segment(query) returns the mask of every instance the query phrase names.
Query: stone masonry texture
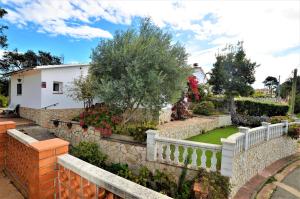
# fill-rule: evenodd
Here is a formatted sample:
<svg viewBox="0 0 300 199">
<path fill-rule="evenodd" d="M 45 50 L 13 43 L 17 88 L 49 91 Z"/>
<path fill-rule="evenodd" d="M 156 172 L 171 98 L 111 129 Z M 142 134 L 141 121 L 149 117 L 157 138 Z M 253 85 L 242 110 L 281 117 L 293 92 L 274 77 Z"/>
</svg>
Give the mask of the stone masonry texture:
<svg viewBox="0 0 300 199">
<path fill-rule="evenodd" d="M 244 152 L 235 155 L 233 159 L 232 168 L 232 172 L 233 176 L 231 178 L 231 182 L 233 186 L 232 195 L 234 195 L 238 190 L 238 189 L 259 172 L 272 163 L 280 159 L 291 155 L 297 152 L 297 142 L 286 136 L 281 136 L 283 137 L 276 138 L 260 144 L 253 147 Z"/>
</svg>

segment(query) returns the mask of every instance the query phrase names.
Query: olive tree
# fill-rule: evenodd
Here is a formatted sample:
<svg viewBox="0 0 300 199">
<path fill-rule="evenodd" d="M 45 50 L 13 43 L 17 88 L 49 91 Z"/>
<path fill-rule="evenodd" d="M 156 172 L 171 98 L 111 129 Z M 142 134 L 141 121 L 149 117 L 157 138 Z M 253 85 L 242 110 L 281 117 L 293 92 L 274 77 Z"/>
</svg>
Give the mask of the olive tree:
<svg viewBox="0 0 300 199">
<path fill-rule="evenodd" d="M 92 59 L 89 73 L 96 88 L 95 93 L 102 101 L 111 106 L 117 108 L 128 115 L 123 121 L 124 124 L 129 121 L 137 109 L 144 108 L 151 110 L 153 112 L 157 112 L 164 104 L 176 102 L 181 96 L 182 92 L 186 85 L 186 80 L 190 70 L 187 68 L 187 54 L 184 47 L 178 43 L 173 44 L 171 34 L 165 32 L 153 24 L 149 18 L 141 20 L 138 29 L 130 28 L 125 31 L 117 31 L 114 35 L 113 39 L 107 40 L 101 40 L 97 47 L 93 51 L 91 57 Z"/>
<path fill-rule="evenodd" d="M 67 96 L 75 100 L 76 101 L 85 103 L 84 104 L 84 108 L 89 108 L 93 105 L 93 101 L 95 97 L 93 85 L 91 80 L 89 76 L 83 76 L 83 74 L 82 74 L 78 77 L 80 78 L 75 78 L 67 87 Z"/>
</svg>

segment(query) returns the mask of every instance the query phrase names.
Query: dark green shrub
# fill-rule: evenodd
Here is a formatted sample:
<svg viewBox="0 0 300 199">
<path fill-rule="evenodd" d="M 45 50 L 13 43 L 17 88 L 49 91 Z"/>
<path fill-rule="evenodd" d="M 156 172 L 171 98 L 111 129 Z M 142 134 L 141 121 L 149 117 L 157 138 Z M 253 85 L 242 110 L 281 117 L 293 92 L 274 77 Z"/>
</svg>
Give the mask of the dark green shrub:
<svg viewBox="0 0 300 199">
<path fill-rule="evenodd" d="M 225 199 L 229 198 L 230 193 L 231 189 L 231 184 L 230 186 L 229 178 L 221 175 L 220 172 L 208 172 L 204 169 L 201 168 L 198 173 L 198 175 L 195 181 L 199 182 L 206 186 L 208 186 L 208 197 L 206 198 L 213 199 Z"/>
<path fill-rule="evenodd" d="M 8 105 L 8 101 L 7 97 L 6 97 L 2 95 L 0 95 L 0 107 L 7 107 Z"/>
<path fill-rule="evenodd" d="M 215 108 L 213 103 L 210 101 L 205 101 L 201 102 L 197 104 L 196 103 L 193 109 L 193 113 L 195 114 L 204 115 L 208 116 L 213 114 L 215 112 Z"/>
<path fill-rule="evenodd" d="M 133 181 L 135 181 L 135 177 L 132 172 L 133 171 L 130 171 L 127 164 L 115 163 L 117 164 L 113 163 L 109 166 L 108 165 L 106 169 L 111 172 L 126 179 Z"/>
<path fill-rule="evenodd" d="M 241 114 L 253 116 L 270 116 L 268 117 L 275 116 L 283 116 L 287 115 L 289 108 L 289 107 L 290 106 L 286 105 L 271 103 L 265 103 L 256 101 L 248 100 L 236 100 L 235 102 L 237 110 L 238 113 Z"/>
<path fill-rule="evenodd" d="M 102 168 L 105 168 L 105 162 L 107 158 L 107 156 L 100 151 L 98 146 L 96 143 L 88 142 L 80 142 L 79 144 L 71 149 L 70 154 L 89 163 Z"/>
<path fill-rule="evenodd" d="M 223 113 L 228 113 L 229 111 L 229 102 L 228 100 L 224 98 L 211 97 L 207 99 L 212 102 L 214 105 L 216 110 Z"/>
</svg>

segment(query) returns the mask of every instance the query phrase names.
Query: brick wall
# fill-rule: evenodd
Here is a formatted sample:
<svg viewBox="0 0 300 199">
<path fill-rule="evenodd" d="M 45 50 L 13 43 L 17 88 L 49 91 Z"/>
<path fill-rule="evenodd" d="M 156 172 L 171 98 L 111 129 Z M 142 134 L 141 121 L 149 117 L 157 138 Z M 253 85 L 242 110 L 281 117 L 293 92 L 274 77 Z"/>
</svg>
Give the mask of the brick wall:
<svg viewBox="0 0 300 199">
<path fill-rule="evenodd" d="M 0 162 L 4 171 L 21 193 L 27 198 L 53 198 L 57 192 L 56 187 L 57 189 L 57 156 L 68 153 L 68 147 L 69 143 L 63 140 L 57 138 L 43 141 L 36 140 L 14 129 L 16 123 L 10 122 L 0 122 L 1 141 L 0 146 L 2 148 L 1 152 L 1 158 Z"/>
<path fill-rule="evenodd" d="M 68 147 L 69 143 L 61 139 L 56 138 L 43 141 L 39 141 L 15 129 L 15 122 L 0 122 L 0 133 L 1 137 L 0 146 L 2 150 L 0 152 L 1 157 L 0 162 L 1 168 L 13 182 L 13 183 L 23 195 L 25 198 L 34 199 L 42 199 L 59 198 L 63 199 L 84 198 L 95 198 L 108 199 L 113 198 L 117 199 L 122 198 L 142 198 L 171 199 L 171 198 L 115 175 L 72 156 L 68 154 Z"/>
</svg>

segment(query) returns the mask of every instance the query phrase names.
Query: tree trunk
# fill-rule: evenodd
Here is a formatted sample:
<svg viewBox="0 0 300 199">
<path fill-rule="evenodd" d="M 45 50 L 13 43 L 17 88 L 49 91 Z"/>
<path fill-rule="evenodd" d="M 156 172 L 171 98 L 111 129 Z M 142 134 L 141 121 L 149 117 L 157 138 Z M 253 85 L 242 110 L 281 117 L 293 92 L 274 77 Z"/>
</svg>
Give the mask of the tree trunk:
<svg viewBox="0 0 300 199">
<path fill-rule="evenodd" d="M 230 102 L 229 106 L 230 112 L 231 115 L 235 115 L 236 113 L 236 109 L 234 100 L 234 96 L 229 96 L 229 104 Z"/>
</svg>

